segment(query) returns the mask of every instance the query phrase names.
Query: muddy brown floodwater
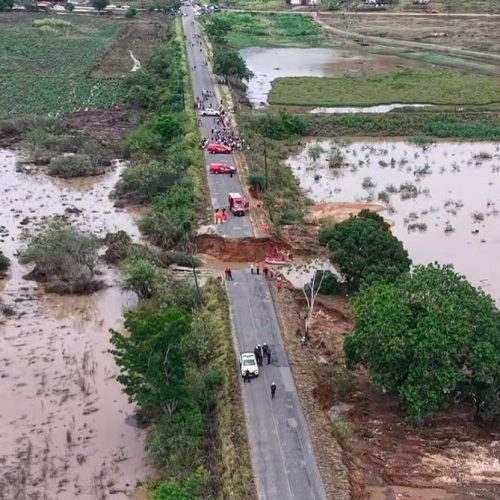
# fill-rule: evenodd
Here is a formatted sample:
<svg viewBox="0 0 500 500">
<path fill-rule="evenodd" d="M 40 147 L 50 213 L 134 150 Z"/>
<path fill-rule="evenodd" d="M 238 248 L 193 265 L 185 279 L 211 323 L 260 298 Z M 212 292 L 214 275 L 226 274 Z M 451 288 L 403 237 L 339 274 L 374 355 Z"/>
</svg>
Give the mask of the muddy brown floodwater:
<svg viewBox="0 0 500 500">
<path fill-rule="evenodd" d="M 383 202 L 387 208 L 381 215 L 394 222 L 392 232 L 403 242 L 415 264 L 423 264 L 436 261 L 442 264 L 451 264 L 476 286 L 481 286 L 500 305 L 500 267 L 497 263 L 500 252 L 500 144 L 491 142 L 439 142 L 424 148 L 401 140 L 357 140 L 347 144 L 323 140 L 310 142 L 299 155 L 289 159 L 289 165 L 308 196 L 316 202 L 339 202 L 344 201 Z M 340 168 L 328 168 L 328 158 L 332 149 L 343 156 L 344 166 Z M 309 159 L 307 148 L 316 142 L 321 145 L 324 152 L 316 162 Z"/>
<path fill-rule="evenodd" d="M 389 71 L 395 68 L 405 66 L 418 66 L 422 64 L 412 61 L 408 61 L 395 56 L 375 55 L 328 48 L 276 48 L 251 47 L 240 50 L 240 54 L 254 75 L 247 83 L 247 97 L 254 108 L 266 105 L 273 80 L 280 77 L 301 77 L 305 76 L 328 77 L 357 76 Z"/>
<path fill-rule="evenodd" d="M 15 253 L 21 245 L 20 238 L 23 229 L 32 227 L 45 216 L 64 215 L 81 228 L 103 237 L 107 231 L 124 230 L 137 240 L 139 235 L 133 214 L 114 208 L 109 195 L 124 166 L 118 163 L 110 174 L 93 178 L 68 180 L 50 178 L 42 174 L 24 174 L 15 171 L 16 153 L 0 149 L 0 246 L 12 263 L 9 276 L 0 282 L 1 300 L 15 309 L 15 316 L 0 319 L 0 393 L 2 397 L 0 412 L 0 499 L 67 499 L 128 498 L 149 472 L 143 461 L 144 431 L 137 428 L 133 417 L 134 407 L 128 403 L 120 385 L 114 378 L 118 371 L 110 352 L 108 328 L 122 328 L 122 313 L 136 301 L 132 295 L 122 293 L 117 283 L 119 277 L 111 267 L 102 266 L 103 278 L 109 286 L 89 296 L 61 296 L 45 293 L 40 285 L 21 279 L 31 268 L 18 264 Z M 66 211 L 74 208 L 81 210 L 80 214 Z"/>
</svg>

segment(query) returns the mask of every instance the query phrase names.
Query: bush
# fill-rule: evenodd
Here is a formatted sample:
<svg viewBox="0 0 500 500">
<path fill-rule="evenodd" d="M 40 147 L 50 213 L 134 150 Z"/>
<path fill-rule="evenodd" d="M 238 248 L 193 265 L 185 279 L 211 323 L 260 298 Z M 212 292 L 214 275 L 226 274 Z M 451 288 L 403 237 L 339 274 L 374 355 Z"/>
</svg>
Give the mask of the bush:
<svg viewBox="0 0 500 500">
<path fill-rule="evenodd" d="M 138 12 L 136 8 L 132 7 L 128 7 L 127 11 L 125 13 L 125 17 L 129 19 L 135 18 Z"/>
<path fill-rule="evenodd" d="M 94 164 L 88 156 L 77 154 L 72 155 L 63 155 L 55 157 L 50 161 L 48 173 L 53 176 L 68 178 L 73 177 L 95 176 L 105 173 L 106 168 L 102 165 L 99 165 L 96 161 Z"/>
<path fill-rule="evenodd" d="M 194 267 L 196 268 L 201 266 L 202 262 L 198 259 L 190 255 L 183 252 L 173 251 L 166 251 L 160 253 L 157 257 L 160 265 L 165 266 L 176 265 L 186 267 Z"/>
<path fill-rule="evenodd" d="M 0 271 L 5 271 L 9 268 L 10 264 L 10 260 L 4 254 L 0 249 Z"/>
<path fill-rule="evenodd" d="M 263 136 L 278 140 L 288 138 L 297 135 L 304 135 L 305 129 L 305 124 L 301 117 L 282 111 L 278 113 L 267 113 L 254 122 L 256 128 Z"/>
<path fill-rule="evenodd" d="M 55 28 L 69 27 L 73 26 L 71 22 L 60 19 L 52 18 L 48 18 L 46 19 L 41 19 L 33 21 L 33 26 L 36 27 L 40 28 L 44 26 Z"/>
<path fill-rule="evenodd" d="M 176 183 L 180 177 L 180 173 L 177 168 L 170 164 L 153 160 L 146 163 L 140 163 L 129 166 L 123 172 L 116 188 L 116 193 L 118 197 L 125 198 L 138 203 L 148 203 L 152 201 L 157 194 L 166 191 Z"/>
<path fill-rule="evenodd" d="M 68 12 L 73 12 L 74 8 L 75 8 L 74 4 L 70 2 L 66 2 L 64 6 L 65 10 L 70 11 Z"/>
<path fill-rule="evenodd" d="M 120 263 L 120 269 L 123 276 L 122 289 L 136 293 L 139 299 L 149 299 L 156 295 L 162 287 L 165 280 L 160 271 L 151 260 L 134 257 L 129 257 Z"/>
<path fill-rule="evenodd" d="M 303 221 L 304 215 L 304 211 L 290 211 L 284 212 L 278 214 L 276 223 L 283 225 L 288 225 L 297 224 Z"/>
<path fill-rule="evenodd" d="M 324 273 L 325 275 L 321 284 L 319 291 L 320 294 L 327 295 L 336 295 L 340 294 L 343 290 L 343 285 L 334 274 L 329 271 L 318 271 L 318 279 L 320 279 L 321 275 L 320 273 Z"/>
<path fill-rule="evenodd" d="M 20 262 L 25 263 L 35 263 L 35 275 L 42 281 L 54 277 L 66 283 L 80 283 L 81 287 L 86 283 L 91 282 L 94 276 L 98 260 L 97 250 L 98 243 L 95 237 L 81 232 L 69 224 L 56 220 L 52 220 L 45 226 L 25 236 L 26 247 L 20 253 Z"/>
<path fill-rule="evenodd" d="M 247 180 L 248 184 L 259 191 L 263 191 L 265 188 L 265 176 L 259 173 L 253 172 L 247 176 Z"/>
</svg>

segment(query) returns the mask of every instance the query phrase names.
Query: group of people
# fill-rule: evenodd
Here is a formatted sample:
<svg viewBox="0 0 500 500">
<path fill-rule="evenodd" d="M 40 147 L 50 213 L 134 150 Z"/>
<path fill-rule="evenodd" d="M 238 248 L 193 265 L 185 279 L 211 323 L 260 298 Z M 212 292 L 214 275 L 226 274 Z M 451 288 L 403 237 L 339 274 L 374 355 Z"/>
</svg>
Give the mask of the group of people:
<svg viewBox="0 0 500 500">
<path fill-rule="evenodd" d="M 281 280 L 283 279 L 282 273 L 271 268 L 271 270 L 267 265 L 263 264 L 261 269 L 261 267 L 259 263 L 253 264 L 254 263 L 250 264 L 250 273 L 253 274 L 260 275 L 262 269 L 262 274 L 267 278 Z"/>
<path fill-rule="evenodd" d="M 245 140 L 234 134 L 232 130 L 224 125 L 221 129 L 216 129 L 215 127 L 211 129 L 211 138 L 212 142 L 216 142 L 228 146 L 233 150 L 235 149 L 241 151 L 245 146 Z M 221 118 L 220 116 L 216 118 Z"/>
<path fill-rule="evenodd" d="M 214 223 L 216 224 L 220 224 L 224 223 L 228 220 L 229 212 L 225 207 L 221 209 L 218 208 L 214 210 Z"/>
<path fill-rule="evenodd" d="M 228 280 L 233 280 L 232 275 L 232 270 L 228 267 L 226 267 L 224 272 L 225 274 L 225 279 Z"/>
<path fill-rule="evenodd" d="M 263 345 L 258 344 L 254 349 L 254 354 L 256 358 L 258 366 L 263 366 L 263 359 L 266 358 L 267 360 L 267 364 L 270 365 L 271 363 L 271 348 L 266 344 L 268 343 L 263 343 Z M 277 387 L 275 382 L 273 381 L 270 387 L 271 393 L 271 398 L 274 399 L 276 392 Z M 247 370 L 243 378 L 244 383 L 246 382 L 250 383 L 251 379 L 249 371 Z"/>
<path fill-rule="evenodd" d="M 267 364 L 270 365 L 271 363 L 271 350 L 267 343 L 263 343 L 263 345 L 258 344 L 254 349 L 254 354 L 256 358 L 258 366 L 263 366 L 263 359 L 266 358 L 267 360 Z"/>
</svg>

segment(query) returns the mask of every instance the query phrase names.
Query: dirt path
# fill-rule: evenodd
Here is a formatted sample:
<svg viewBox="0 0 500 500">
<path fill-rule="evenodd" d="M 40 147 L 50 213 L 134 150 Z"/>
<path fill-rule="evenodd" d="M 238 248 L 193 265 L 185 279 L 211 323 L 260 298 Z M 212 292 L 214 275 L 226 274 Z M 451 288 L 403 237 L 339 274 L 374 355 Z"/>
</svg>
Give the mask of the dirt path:
<svg viewBox="0 0 500 500">
<path fill-rule="evenodd" d="M 356 39 L 381 45 L 396 48 L 415 49 L 429 52 L 446 54 L 463 58 L 465 57 L 481 61 L 498 64 L 500 61 L 500 54 L 466 50 L 459 48 L 444 46 L 437 46 L 436 44 L 421 42 L 410 41 L 384 37 L 365 35 L 355 32 L 341 29 L 330 26 L 326 20 L 320 16 L 314 18 L 322 27 L 326 31 L 350 39 Z"/>
</svg>

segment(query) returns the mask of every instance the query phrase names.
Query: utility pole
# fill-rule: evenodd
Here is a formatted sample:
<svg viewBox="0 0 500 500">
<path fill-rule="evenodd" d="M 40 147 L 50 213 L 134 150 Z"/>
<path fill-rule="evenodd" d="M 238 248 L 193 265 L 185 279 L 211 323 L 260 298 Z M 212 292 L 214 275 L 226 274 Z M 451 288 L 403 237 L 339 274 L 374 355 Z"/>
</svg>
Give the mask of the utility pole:
<svg viewBox="0 0 500 500">
<path fill-rule="evenodd" d="M 264 137 L 263 141 L 264 149 L 264 156 L 265 176 L 265 191 L 267 191 L 268 187 L 268 172 L 267 155 L 266 140 Z"/>
</svg>

